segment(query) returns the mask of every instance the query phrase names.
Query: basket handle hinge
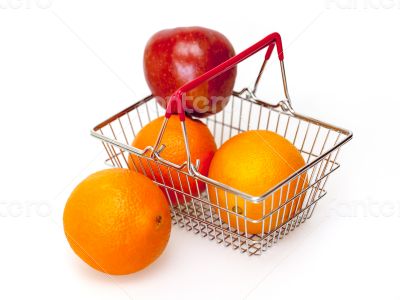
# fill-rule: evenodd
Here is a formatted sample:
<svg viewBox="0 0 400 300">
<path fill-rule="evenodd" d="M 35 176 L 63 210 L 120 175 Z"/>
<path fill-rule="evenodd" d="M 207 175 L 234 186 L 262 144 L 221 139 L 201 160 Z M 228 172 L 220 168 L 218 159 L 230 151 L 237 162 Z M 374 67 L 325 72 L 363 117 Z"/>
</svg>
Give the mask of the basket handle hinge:
<svg viewBox="0 0 400 300">
<path fill-rule="evenodd" d="M 285 69 L 284 62 L 282 59 L 280 62 L 281 77 L 282 79 L 283 88 L 285 96 L 285 100 L 280 101 L 277 106 L 282 107 L 280 108 L 284 111 L 289 111 L 293 113 L 294 113 L 291 100 L 289 95 L 286 74 Z M 257 99 L 256 92 L 260 81 L 265 69 L 267 63 L 269 59 L 271 54 L 269 53 L 271 48 L 273 49 L 273 45 L 272 43 L 268 50 L 264 60 L 261 67 L 251 91 L 249 89 L 249 93 L 252 99 Z"/>
</svg>

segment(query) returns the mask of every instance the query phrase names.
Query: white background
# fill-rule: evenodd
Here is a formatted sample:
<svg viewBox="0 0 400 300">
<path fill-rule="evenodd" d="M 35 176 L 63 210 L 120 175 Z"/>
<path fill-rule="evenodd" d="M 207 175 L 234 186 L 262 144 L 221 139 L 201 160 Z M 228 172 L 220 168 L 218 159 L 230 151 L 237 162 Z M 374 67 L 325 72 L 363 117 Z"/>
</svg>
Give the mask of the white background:
<svg viewBox="0 0 400 300">
<path fill-rule="evenodd" d="M 150 1 L 0 0 L 0 177 L 0 299 L 7 299 L 333 299 L 400 299 L 398 284 L 400 243 L 399 238 L 400 218 L 399 173 L 399 54 L 400 2 L 395 0 L 257 1 Z M 125 277 L 110 277 L 91 269 L 72 252 L 64 236 L 62 225 L 62 212 L 69 194 L 76 184 L 93 171 L 103 168 L 104 153 L 100 144 L 88 135 L 95 124 L 148 94 L 142 71 L 142 51 L 149 36 L 164 27 L 200 25 L 216 29 L 226 35 L 239 52 L 273 31 L 279 31 L 283 38 L 289 87 L 295 110 L 352 130 L 355 138 L 341 151 L 341 168 L 329 179 L 328 193 L 317 208 L 312 219 L 260 257 L 249 257 L 174 227 L 168 247 L 160 259 L 144 271 Z M 279 81 L 278 64 L 274 61 L 259 93 L 280 99 L 282 93 Z M 239 68 L 238 88 L 250 85 L 256 75 L 261 58 L 257 57 Z"/>
</svg>

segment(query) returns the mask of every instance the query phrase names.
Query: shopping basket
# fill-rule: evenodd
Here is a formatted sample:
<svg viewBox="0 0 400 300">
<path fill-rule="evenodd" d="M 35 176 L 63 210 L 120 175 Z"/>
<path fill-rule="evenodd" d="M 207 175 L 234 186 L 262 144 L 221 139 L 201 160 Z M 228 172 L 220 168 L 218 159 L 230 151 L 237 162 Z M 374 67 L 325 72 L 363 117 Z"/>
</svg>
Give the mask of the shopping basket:
<svg viewBox="0 0 400 300">
<path fill-rule="evenodd" d="M 174 224 L 228 247 L 253 255 L 259 255 L 288 234 L 311 217 L 319 200 L 326 195 L 326 185 L 329 175 L 339 168 L 338 155 L 340 148 L 352 138 L 352 132 L 300 114 L 294 111 L 289 97 L 283 58 L 281 38 L 278 33 L 272 33 L 257 43 L 180 88 L 171 98 L 165 111 L 152 95 L 148 96 L 96 126 L 90 134 L 99 139 L 103 144 L 108 157 L 106 162 L 115 167 L 128 168 L 133 155 L 135 159 L 134 169 L 140 172 L 153 179 L 156 184 L 170 192 L 181 195 L 184 200 L 173 203 L 170 199 L 171 213 Z M 272 188 L 261 195 L 250 195 L 200 174 L 197 163 L 191 160 L 182 101 L 183 95 L 200 84 L 217 76 L 264 48 L 267 48 L 265 58 L 253 88 L 245 88 L 239 91 L 234 91 L 228 104 L 222 111 L 203 120 L 213 134 L 218 146 L 237 134 L 250 130 L 259 129 L 272 131 L 286 138 L 300 151 L 305 161 L 306 165 Z M 173 108 L 179 114 L 186 147 L 187 161 L 180 166 L 162 158 L 162 151 L 164 147 L 160 142 Z M 256 96 L 257 87 L 266 65 L 275 47 L 279 58 L 285 98 L 276 104 L 267 103 Z M 132 141 L 144 125 L 165 114 L 165 119 L 155 144 L 139 150 L 131 146 Z M 160 171 L 161 166 L 168 169 L 169 174 L 173 174 L 183 181 L 196 180 L 196 186 L 205 185 L 206 189 L 201 194 L 194 191 L 187 192 L 179 185 L 166 184 L 167 178 L 153 175 Z M 265 230 L 258 234 L 251 234 L 246 227 L 232 226 L 232 222 L 224 222 L 221 217 L 223 213 L 228 214 L 233 222 L 239 222 L 262 224 L 262 228 L 271 228 L 270 232 Z M 245 209 L 252 203 L 259 203 L 263 209 L 262 217 L 256 219 L 250 218 Z M 238 211 L 226 205 L 228 197 L 234 197 L 236 203 L 240 201 L 244 202 L 244 210 Z M 269 209 L 265 207 L 271 204 L 266 200 L 280 194 L 279 206 Z M 292 184 L 296 184 L 295 194 L 285 199 L 282 195 Z M 210 201 L 211 192 L 220 195 L 217 203 Z M 290 218 L 284 221 L 285 210 L 291 210 Z M 278 222 L 272 227 L 270 222 Z M 304 183 L 299 187 L 299 181 Z M 300 196 L 303 200 L 298 202 Z"/>
</svg>

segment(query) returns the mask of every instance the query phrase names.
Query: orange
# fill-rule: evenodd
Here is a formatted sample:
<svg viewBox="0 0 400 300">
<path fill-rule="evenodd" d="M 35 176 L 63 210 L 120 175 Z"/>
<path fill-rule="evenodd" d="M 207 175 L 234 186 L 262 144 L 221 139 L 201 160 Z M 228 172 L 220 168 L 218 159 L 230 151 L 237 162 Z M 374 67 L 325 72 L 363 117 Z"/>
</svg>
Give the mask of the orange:
<svg viewBox="0 0 400 300">
<path fill-rule="evenodd" d="M 260 196 L 305 165 L 304 160 L 299 152 L 289 141 L 275 133 L 263 130 L 254 130 L 239 134 L 225 142 L 216 153 L 212 161 L 209 172 L 209 177 L 253 196 Z M 288 183 L 259 203 L 255 203 L 238 196 L 236 197 L 231 193 L 225 194 L 224 190 L 220 189 L 216 192 L 210 185 L 210 199 L 212 203 L 238 214 L 228 213 L 222 210 L 218 211 L 223 221 L 232 227 L 244 232 L 255 234 L 272 231 L 294 216 L 301 207 L 304 199 L 304 194 L 284 204 L 300 192 L 306 185 L 306 175 L 304 174 L 300 177 L 296 177 L 291 183 L 288 191 Z M 266 218 L 263 225 L 262 218 L 269 213 L 281 206 L 283 206 L 270 216 Z"/>
<path fill-rule="evenodd" d="M 105 273 L 117 275 L 128 274 L 141 270 L 157 259 L 165 248 L 169 239 L 171 227 L 171 220 L 169 208 L 164 195 L 158 187 L 150 180 L 141 174 L 125 169 L 108 169 L 94 173 L 81 182 L 73 191 L 66 204 L 63 218 L 65 234 L 70 245 L 74 251 L 81 259 L 94 268 Z"/>
<path fill-rule="evenodd" d="M 177 202 L 183 203 L 191 200 L 190 195 L 197 197 L 205 188 L 205 184 L 190 177 L 169 167 L 158 165 L 151 161 L 147 161 L 147 159 L 139 158 L 135 155 L 131 155 L 128 163 L 130 169 L 141 172 L 157 182 L 168 187 L 167 190 L 161 187 L 173 205 L 177 204 Z M 209 167 L 212 158 L 217 148 L 213 137 L 207 126 L 200 121 L 186 117 L 186 125 L 192 161 L 194 164 L 198 158 L 200 161 L 199 172 L 204 175 L 208 174 Z M 183 135 L 181 127 L 181 123 L 177 115 L 172 115 L 169 121 L 161 142 L 167 147 L 159 154 L 162 158 L 175 164 L 180 165 L 187 160 Z M 133 141 L 132 146 L 142 150 L 148 146 L 154 146 L 165 117 L 161 117 L 154 120 L 141 129 Z"/>
</svg>

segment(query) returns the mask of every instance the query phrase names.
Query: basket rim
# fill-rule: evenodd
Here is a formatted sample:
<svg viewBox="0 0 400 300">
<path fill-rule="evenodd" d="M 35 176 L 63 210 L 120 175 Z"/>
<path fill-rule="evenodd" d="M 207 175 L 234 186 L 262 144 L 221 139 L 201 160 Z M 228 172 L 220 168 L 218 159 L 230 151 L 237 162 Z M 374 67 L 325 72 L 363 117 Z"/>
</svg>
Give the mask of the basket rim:
<svg viewBox="0 0 400 300">
<path fill-rule="evenodd" d="M 296 113 L 291 113 L 276 109 L 275 107 L 259 99 L 252 99 L 241 97 L 236 91 L 232 95 L 246 101 L 251 102 L 276 112 L 282 114 L 297 118 L 302 120 L 337 132 L 343 134 L 346 138 L 341 139 L 336 145 L 327 150 L 311 161 L 307 163 L 301 168 L 265 192 L 260 195 L 252 195 L 212 179 L 207 176 L 192 174 L 181 170 L 179 171 L 187 175 L 204 181 L 208 184 L 215 186 L 245 199 L 253 203 L 259 203 L 274 193 L 283 186 L 287 184 L 295 178 L 314 166 L 336 150 L 348 142 L 353 138 L 353 133 L 349 130 L 335 126 L 311 117 Z M 105 142 L 113 145 L 131 153 L 152 160 L 157 163 L 164 165 L 162 161 L 156 160 L 142 154 L 143 150 L 134 147 L 105 136 L 98 131 L 110 123 L 133 110 L 153 99 L 154 95 L 149 95 L 130 106 L 124 109 L 95 126 L 90 133 L 92 136 Z"/>
</svg>

